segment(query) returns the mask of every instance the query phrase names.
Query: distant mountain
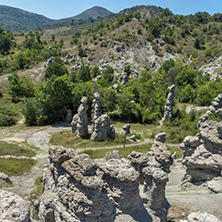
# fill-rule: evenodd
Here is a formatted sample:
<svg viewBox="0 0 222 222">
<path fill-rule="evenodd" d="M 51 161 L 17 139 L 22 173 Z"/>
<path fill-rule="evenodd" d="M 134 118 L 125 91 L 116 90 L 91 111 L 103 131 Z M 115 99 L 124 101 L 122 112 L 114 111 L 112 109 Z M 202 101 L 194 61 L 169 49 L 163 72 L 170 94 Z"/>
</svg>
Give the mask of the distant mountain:
<svg viewBox="0 0 222 222">
<path fill-rule="evenodd" d="M 28 12 L 17 8 L 6 6 L 0 6 L 0 28 L 7 29 L 5 30 L 15 31 L 21 29 L 26 29 L 31 26 L 40 26 L 50 24 L 54 21 L 44 16 L 33 13 Z"/>
<path fill-rule="evenodd" d="M 103 18 L 107 16 L 108 15 L 112 14 L 112 12 L 104 8 L 100 7 L 97 6 L 87 10 L 76 16 L 75 16 L 68 18 L 57 20 L 50 19 L 42 15 L 37 14 L 22 10 L 17 8 L 6 6 L 0 6 L 0 28 L 11 31 L 26 31 L 32 29 L 33 27 L 49 25 L 75 20 L 79 20 L 81 19 L 85 20 L 91 18 L 95 19 L 95 18 L 99 17 Z"/>
<path fill-rule="evenodd" d="M 64 19 L 59 20 L 62 21 L 66 21 L 71 20 L 75 19 L 73 20 L 78 20 L 82 19 L 85 20 L 91 18 L 95 19 L 99 17 L 102 18 L 103 18 L 109 15 L 114 14 L 112 12 L 102 7 L 94 6 L 96 7 L 93 7 L 85 11 L 78 15 Z"/>
</svg>

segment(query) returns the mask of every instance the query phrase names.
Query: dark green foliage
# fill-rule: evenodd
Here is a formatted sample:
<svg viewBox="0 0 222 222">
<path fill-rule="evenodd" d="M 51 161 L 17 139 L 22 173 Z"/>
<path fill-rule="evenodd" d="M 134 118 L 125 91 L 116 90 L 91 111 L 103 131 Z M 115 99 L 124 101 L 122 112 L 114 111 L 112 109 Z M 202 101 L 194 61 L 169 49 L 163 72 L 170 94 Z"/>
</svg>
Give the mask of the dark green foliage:
<svg viewBox="0 0 222 222">
<path fill-rule="evenodd" d="M 65 74 L 68 74 L 68 71 L 63 62 L 60 58 L 61 57 L 56 57 L 52 60 L 54 61 L 50 64 L 49 65 L 46 69 L 45 78 L 49 78 L 53 75 L 57 76 L 61 76 Z"/>
<path fill-rule="evenodd" d="M 11 95 L 13 99 L 13 101 L 17 102 L 22 97 L 29 97 L 34 96 L 34 86 L 33 84 L 29 78 L 25 76 L 22 76 L 20 79 L 16 73 L 15 73 L 8 77 L 8 79 L 10 84 L 8 90 L 9 95 Z"/>
<path fill-rule="evenodd" d="M 77 79 L 81 81 L 86 82 L 90 80 L 91 80 L 91 69 L 88 65 L 82 64 L 82 65 L 79 70 L 77 74 Z"/>
<path fill-rule="evenodd" d="M 109 66 L 103 71 L 103 75 L 104 79 L 105 79 L 109 82 L 111 82 L 113 78 L 114 70 L 111 66 Z"/>
<path fill-rule="evenodd" d="M 205 42 L 205 39 L 203 35 L 201 35 L 197 36 L 194 40 L 194 46 L 196 49 L 200 49 L 204 46 Z"/>
<path fill-rule="evenodd" d="M 13 44 L 13 34 L 9 32 L 6 32 L 2 29 L 0 29 L 0 54 L 8 54 Z"/>
<path fill-rule="evenodd" d="M 2 105 L 4 106 L 0 106 L 0 126 L 10 126 L 16 124 L 18 116 L 18 112 L 14 110 L 12 106 L 8 106 L 4 105 L 6 106 Z"/>
<path fill-rule="evenodd" d="M 131 73 L 131 66 L 130 65 L 126 65 L 124 69 L 124 72 L 129 76 Z"/>
<path fill-rule="evenodd" d="M 202 86 L 197 90 L 197 94 L 196 101 L 198 105 L 203 106 L 209 106 L 211 103 L 214 97 L 214 89 L 211 89 L 209 86 L 205 85 L 203 86 Z"/>
</svg>

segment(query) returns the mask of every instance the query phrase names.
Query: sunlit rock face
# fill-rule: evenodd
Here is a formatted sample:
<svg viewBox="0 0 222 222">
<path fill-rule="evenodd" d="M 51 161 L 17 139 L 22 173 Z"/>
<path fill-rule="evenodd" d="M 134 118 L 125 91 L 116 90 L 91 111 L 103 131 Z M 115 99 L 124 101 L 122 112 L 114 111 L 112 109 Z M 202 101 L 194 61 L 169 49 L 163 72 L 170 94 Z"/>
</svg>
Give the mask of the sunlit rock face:
<svg viewBox="0 0 222 222">
<path fill-rule="evenodd" d="M 65 148 L 58 146 L 54 146 L 49 149 L 50 166 L 45 172 L 43 180 L 43 193 L 40 199 L 39 216 L 43 222 L 58 222 L 63 221 L 67 222 L 84 221 L 89 222 L 116 221 L 166 221 L 166 215 L 168 206 L 165 197 L 165 187 L 168 180 L 169 165 L 171 162 L 171 155 L 164 144 L 159 143 L 152 147 L 152 150 L 146 154 L 132 152 L 127 159 L 116 151 L 109 152 L 104 158 L 92 160 L 87 154 L 81 154 L 77 155 L 74 150 Z"/>
</svg>

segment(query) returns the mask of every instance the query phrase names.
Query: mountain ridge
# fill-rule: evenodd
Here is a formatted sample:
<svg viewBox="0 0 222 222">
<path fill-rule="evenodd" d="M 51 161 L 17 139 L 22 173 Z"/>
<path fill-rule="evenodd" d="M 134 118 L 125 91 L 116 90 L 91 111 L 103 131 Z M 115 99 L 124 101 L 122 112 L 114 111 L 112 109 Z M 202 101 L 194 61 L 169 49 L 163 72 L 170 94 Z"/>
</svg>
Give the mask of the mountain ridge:
<svg viewBox="0 0 222 222">
<path fill-rule="evenodd" d="M 71 17 L 60 19 L 51 19 L 46 17 L 46 16 L 31 12 L 21 9 L 14 7 L 4 5 L 0 5 L 0 28 L 11 31 L 27 31 L 30 27 L 49 25 L 74 20 L 78 20 L 82 19 L 85 20 L 90 18 L 105 17 L 108 15 L 112 14 L 112 12 L 102 7 L 96 6 L 86 10 L 81 13 Z"/>
</svg>

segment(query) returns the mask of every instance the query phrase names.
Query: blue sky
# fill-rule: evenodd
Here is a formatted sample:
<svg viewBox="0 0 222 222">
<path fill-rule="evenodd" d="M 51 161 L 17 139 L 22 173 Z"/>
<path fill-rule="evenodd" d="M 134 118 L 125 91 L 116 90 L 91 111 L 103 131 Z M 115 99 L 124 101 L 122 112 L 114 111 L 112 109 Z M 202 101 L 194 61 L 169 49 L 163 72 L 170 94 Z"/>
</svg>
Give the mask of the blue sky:
<svg viewBox="0 0 222 222">
<path fill-rule="evenodd" d="M 94 6 L 100 6 L 108 9 L 113 12 L 118 12 L 123 9 L 131 7 L 137 5 L 154 5 L 159 6 L 164 8 L 168 8 L 175 14 L 181 14 L 185 15 L 189 14 L 193 14 L 199 11 L 206 11 L 212 14 L 219 12 L 222 13 L 222 0 L 145 0 L 97 0 L 84 0 L 80 1 L 74 0 L 34 0 L 36 1 L 28 0 L 0 0 L 0 5 L 6 5 L 22 9 L 39 14 L 43 15 L 49 18 L 56 19 L 65 18 L 73 16 L 78 14 Z"/>
</svg>

